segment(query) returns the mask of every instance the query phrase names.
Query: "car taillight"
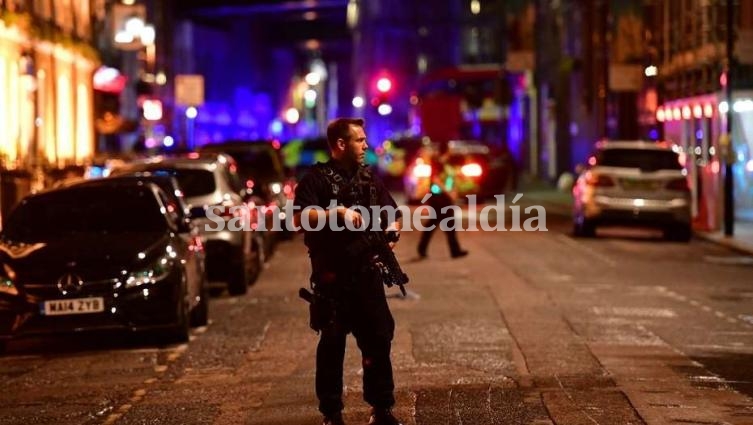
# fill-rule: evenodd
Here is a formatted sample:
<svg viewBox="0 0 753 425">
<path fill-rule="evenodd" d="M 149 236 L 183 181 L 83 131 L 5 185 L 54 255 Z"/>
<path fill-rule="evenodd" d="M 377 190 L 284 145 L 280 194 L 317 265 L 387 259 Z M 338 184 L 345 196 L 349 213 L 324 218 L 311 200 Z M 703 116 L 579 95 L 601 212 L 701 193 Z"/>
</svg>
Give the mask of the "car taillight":
<svg viewBox="0 0 753 425">
<path fill-rule="evenodd" d="M 589 173 L 586 179 L 586 183 L 591 186 L 598 187 L 610 187 L 615 185 L 613 179 L 607 176 L 603 175 L 596 175 Z"/>
<path fill-rule="evenodd" d="M 293 184 L 289 183 L 285 183 L 284 187 L 283 188 L 283 193 L 289 198 L 293 196 L 294 194 L 295 187 Z"/>
<path fill-rule="evenodd" d="M 469 177 L 478 177 L 482 175 L 483 171 L 482 167 L 476 163 L 469 163 L 461 166 L 461 172 L 464 176 Z"/>
<path fill-rule="evenodd" d="M 204 250 L 203 243 L 200 236 L 193 236 L 191 239 L 191 244 L 190 242 L 189 250 L 195 251 L 199 252 Z"/>
<path fill-rule="evenodd" d="M 687 192 L 690 190 L 687 181 L 688 180 L 684 178 L 672 179 L 666 186 L 666 189 L 674 191 L 680 191 Z"/>
<path fill-rule="evenodd" d="M 422 163 L 417 163 L 413 169 L 412 173 L 413 173 L 414 177 L 421 178 L 427 178 L 431 176 L 432 170 L 431 165 Z"/>
</svg>

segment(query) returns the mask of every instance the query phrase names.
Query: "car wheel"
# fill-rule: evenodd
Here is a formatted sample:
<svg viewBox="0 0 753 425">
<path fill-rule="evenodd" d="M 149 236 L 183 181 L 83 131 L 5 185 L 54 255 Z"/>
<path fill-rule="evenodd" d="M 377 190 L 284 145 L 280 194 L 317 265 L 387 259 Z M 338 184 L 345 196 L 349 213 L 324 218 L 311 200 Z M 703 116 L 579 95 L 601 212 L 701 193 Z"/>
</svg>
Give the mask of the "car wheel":
<svg viewBox="0 0 753 425">
<path fill-rule="evenodd" d="M 577 220 L 577 218 L 573 225 L 573 232 L 574 236 L 579 237 L 594 237 L 596 234 L 596 229 L 594 224 L 585 219 Z"/>
<path fill-rule="evenodd" d="M 265 248 L 265 244 L 262 237 L 258 236 L 253 238 L 252 254 L 251 255 L 250 261 L 248 261 L 249 269 L 247 272 L 248 280 L 248 286 L 256 282 L 261 272 L 266 261 Z"/>
<path fill-rule="evenodd" d="M 248 259 L 246 258 L 245 249 L 240 252 L 236 261 L 230 263 L 233 270 L 228 280 L 228 291 L 230 295 L 242 295 L 247 293 L 248 284 L 249 280 L 248 275 Z"/>
<path fill-rule="evenodd" d="M 692 237 L 692 229 L 690 225 L 681 224 L 683 225 L 679 225 L 665 229 L 665 238 L 672 241 L 683 242 L 689 242 Z"/>
<path fill-rule="evenodd" d="M 178 314 L 178 321 L 175 326 L 167 331 L 165 336 L 169 343 L 183 343 L 189 341 L 190 331 L 190 315 L 188 301 L 186 297 L 186 291 L 185 286 L 182 286 L 179 299 Z"/>
<path fill-rule="evenodd" d="M 208 324 L 209 308 L 209 290 L 206 282 L 202 282 L 202 286 L 199 303 L 192 309 L 190 323 L 192 327 L 206 326 Z"/>
</svg>

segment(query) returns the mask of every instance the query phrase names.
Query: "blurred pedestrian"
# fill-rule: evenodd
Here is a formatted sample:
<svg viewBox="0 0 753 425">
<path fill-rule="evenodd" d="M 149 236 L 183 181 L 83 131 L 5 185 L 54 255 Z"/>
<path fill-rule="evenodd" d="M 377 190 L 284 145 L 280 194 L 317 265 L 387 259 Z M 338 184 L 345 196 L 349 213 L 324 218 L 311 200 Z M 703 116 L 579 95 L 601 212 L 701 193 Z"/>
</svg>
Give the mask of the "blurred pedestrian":
<svg viewBox="0 0 753 425">
<path fill-rule="evenodd" d="M 335 216 L 344 230 L 334 231 L 325 224 L 322 230 L 304 232 L 304 242 L 308 248 L 312 266 L 311 283 L 312 293 L 302 288 L 301 296 L 310 302 L 310 326 L 320 334 L 316 358 L 316 391 L 324 425 L 344 425 L 342 416 L 343 368 L 347 334 L 352 332 L 362 353 L 363 375 L 363 398 L 373 407 L 369 425 L 401 425 L 390 411 L 395 403 L 393 375 L 390 355 L 394 329 L 394 322 L 386 298 L 384 277 L 374 267 L 373 262 L 380 256 L 355 247 L 363 247 L 363 237 L 374 235 L 374 230 L 349 230 L 346 226 L 356 229 L 365 224 L 368 229 L 373 228 L 353 206 L 375 206 L 396 208 L 396 203 L 384 186 L 364 164 L 367 146 L 363 119 L 340 118 L 331 122 L 326 130 L 331 157 L 328 162 L 315 164 L 302 178 L 295 191 L 295 205 L 301 209 L 294 214 L 294 223 L 299 226 L 303 223 L 317 223 Z M 399 217 L 394 217 L 394 222 L 380 221 L 391 236 L 388 251 L 399 238 Z M 303 207 L 320 207 L 308 210 L 303 218 Z"/>
<path fill-rule="evenodd" d="M 418 247 L 418 254 L 421 259 L 426 258 L 429 243 L 433 234 L 444 219 L 452 217 L 454 210 L 450 207 L 455 204 L 456 193 L 454 186 L 454 176 L 448 164 L 449 154 L 449 145 L 443 142 L 428 162 L 431 167 L 430 188 L 431 196 L 427 201 L 427 205 L 435 211 L 434 218 L 430 218 L 423 224 L 428 230 L 423 230 Z M 460 247 L 454 226 L 444 230 L 452 258 L 460 258 L 465 256 L 469 253 Z"/>
</svg>

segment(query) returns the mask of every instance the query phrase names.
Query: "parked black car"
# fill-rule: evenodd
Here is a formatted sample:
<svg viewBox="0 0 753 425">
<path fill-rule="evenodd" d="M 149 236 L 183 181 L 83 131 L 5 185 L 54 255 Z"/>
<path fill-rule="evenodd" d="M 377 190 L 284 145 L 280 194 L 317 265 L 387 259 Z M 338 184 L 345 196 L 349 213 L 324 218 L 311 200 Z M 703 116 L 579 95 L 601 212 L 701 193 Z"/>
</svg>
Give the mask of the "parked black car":
<svg viewBox="0 0 753 425">
<path fill-rule="evenodd" d="M 203 248 L 196 238 L 186 237 L 191 228 L 180 219 L 167 195 L 154 183 L 135 180 L 112 181 L 105 179 L 59 188 L 25 198 L 8 217 L 0 236 L 0 341 L 21 335 L 99 330 L 159 331 L 175 341 L 188 340 L 190 325 L 202 325 L 207 323 L 208 305 L 203 268 Z"/>
<path fill-rule="evenodd" d="M 235 160 L 227 154 L 205 154 L 191 153 L 184 156 L 147 158 L 122 164 L 110 170 L 110 176 L 132 175 L 136 173 L 147 173 L 173 176 L 179 183 L 187 204 L 191 209 L 191 219 L 198 227 L 206 248 L 206 270 L 210 282 L 221 282 L 232 296 L 245 294 L 248 287 L 258 279 L 266 256 L 265 245 L 266 232 L 254 230 L 258 219 L 255 208 L 249 208 L 256 198 L 247 194 L 238 175 Z"/>
</svg>

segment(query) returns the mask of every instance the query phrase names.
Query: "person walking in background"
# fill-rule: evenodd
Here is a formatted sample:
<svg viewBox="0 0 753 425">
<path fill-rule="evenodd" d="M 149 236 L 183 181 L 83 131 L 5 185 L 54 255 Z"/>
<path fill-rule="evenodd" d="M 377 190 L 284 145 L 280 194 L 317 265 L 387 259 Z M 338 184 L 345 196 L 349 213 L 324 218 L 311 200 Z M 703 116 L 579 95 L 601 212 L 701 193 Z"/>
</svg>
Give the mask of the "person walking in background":
<svg viewBox="0 0 753 425">
<path fill-rule="evenodd" d="M 418 254 L 421 259 L 426 258 L 429 243 L 434 232 L 445 218 L 451 217 L 454 212 L 451 208 L 441 211 L 446 207 L 453 205 L 455 197 L 454 192 L 453 176 L 447 164 L 449 156 L 449 148 L 447 143 L 441 143 L 438 150 L 432 157 L 430 161 L 431 171 L 431 178 L 430 187 L 431 195 L 426 204 L 435 211 L 435 218 L 428 219 L 423 225 L 432 230 L 423 230 L 418 247 Z M 460 247 L 455 229 L 450 228 L 444 230 L 452 258 L 460 258 L 465 256 L 469 253 Z"/>
<path fill-rule="evenodd" d="M 304 242 L 308 249 L 312 267 L 310 305 L 310 326 L 320 334 L 316 357 L 316 391 L 324 425 L 343 425 L 343 368 L 347 333 L 353 333 L 362 354 L 364 399 L 373 407 L 369 425 L 401 425 L 391 412 L 395 402 L 393 374 L 390 356 L 395 324 L 386 299 L 383 277 L 374 271 L 372 254 L 358 254 L 359 250 L 354 248 L 363 237 L 363 231 L 347 230 L 335 231 L 324 226 L 320 231 L 305 231 Z M 332 159 L 328 162 L 316 164 L 300 181 L 295 192 L 295 205 L 300 208 L 294 217 L 295 226 L 301 226 L 304 207 L 320 207 L 306 211 L 305 220 L 311 224 L 335 215 L 339 225 L 352 224 L 351 228 L 359 228 L 364 221 L 355 206 L 375 206 L 396 208 L 395 202 L 380 180 L 375 177 L 364 163 L 367 146 L 363 119 L 340 118 L 331 122 L 327 129 L 327 137 Z M 396 222 L 386 223 L 383 229 L 395 235 L 388 248 L 393 247 L 399 237 L 400 224 L 398 216 Z"/>
</svg>

